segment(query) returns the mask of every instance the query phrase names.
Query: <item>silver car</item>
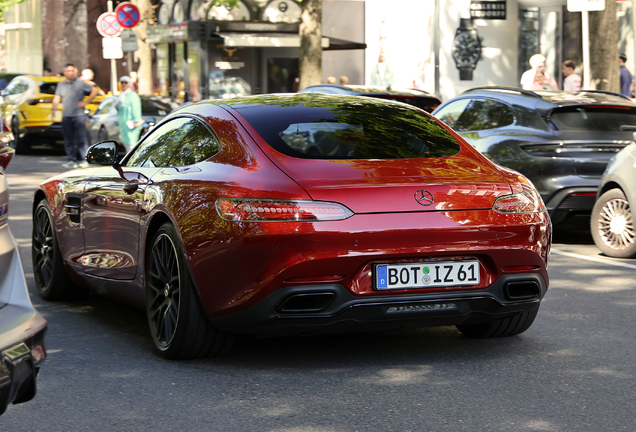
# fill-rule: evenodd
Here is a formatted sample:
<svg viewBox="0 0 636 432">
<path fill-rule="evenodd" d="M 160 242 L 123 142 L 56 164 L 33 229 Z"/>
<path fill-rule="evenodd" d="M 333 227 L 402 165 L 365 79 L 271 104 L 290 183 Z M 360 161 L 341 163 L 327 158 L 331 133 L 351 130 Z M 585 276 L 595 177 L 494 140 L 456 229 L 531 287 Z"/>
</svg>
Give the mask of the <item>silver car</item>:
<svg viewBox="0 0 636 432">
<path fill-rule="evenodd" d="M 35 310 L 30 301 L 17 243 L 8 226 L 8 209 L 9 191 L 4 170 L 12 157 L 14 150 L 6 145 L 12 138 L 10 133 L 0 134 L 0 415 L 5 412 L 8 405 L 30 401 L 36 394 L 36 379 L 39 368 L 46 357 L 44 342 L 44 336 L 47 326 L 45 319 Z"/>
<path fill-rule="evenodd" d="M 595 243 L 600 250 L 606 255 L 619 258 L 636 258 L 636 233 L 634 229 L 634 213 L 632 209 L 636 208 L 636 142 L 633 142 L 618 153 L 610 160 L 604 173 L 598 190 L 597 197 L 591 216 L 591 232 Z"/>
<path fill-rule="evenodd" d="M 93 115 L 89 117 L 86 126 L 88 143 L 91 144 L 108 140 L 112 140 L 120 142 L 117 104 L 120 99 L 115 96 L 111 96 L 102 101 Z M 169 113 L 180 106 L 180 103 L 175 99 L 168 97 L 153 95 L 151 96 L 141 96 L 142 117 L 145 123 L 140 138 L 143 137 L 148 130 L 162 119 Z"/>
</svg>

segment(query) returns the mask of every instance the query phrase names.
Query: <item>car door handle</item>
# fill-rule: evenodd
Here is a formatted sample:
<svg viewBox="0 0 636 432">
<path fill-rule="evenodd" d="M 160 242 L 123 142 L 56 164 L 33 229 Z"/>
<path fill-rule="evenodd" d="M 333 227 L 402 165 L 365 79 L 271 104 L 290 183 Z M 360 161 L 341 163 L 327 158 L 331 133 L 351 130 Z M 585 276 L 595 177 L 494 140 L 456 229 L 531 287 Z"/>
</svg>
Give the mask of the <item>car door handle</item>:
<svg viewBox="0 0 636 432">
<path fill-rule="evenodd" d="M 125 185 L 124 184 L 123 188 L 126 193 L 130 195 L 131 194 L 135 193 L 138 189 L 139 188 L 139 184 L 137 183 L 129 183 Z"/>
</svg>

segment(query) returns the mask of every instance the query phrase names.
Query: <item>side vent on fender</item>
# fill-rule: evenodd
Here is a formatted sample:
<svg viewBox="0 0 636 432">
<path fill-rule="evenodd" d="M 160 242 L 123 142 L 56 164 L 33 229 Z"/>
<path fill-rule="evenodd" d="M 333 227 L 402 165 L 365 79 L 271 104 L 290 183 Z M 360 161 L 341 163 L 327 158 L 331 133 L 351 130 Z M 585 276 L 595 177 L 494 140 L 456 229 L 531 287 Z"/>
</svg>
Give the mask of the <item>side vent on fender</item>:
<svg viewBox="0 0 636 432">
<path fill-rule="evenodd" d="M 65 206 L 66 213 L 72 223 L 77 223 L 78 225 L 81 221 L 81 198 L 75 197 L 67 197 L 67 203 Z"/>
</svg>

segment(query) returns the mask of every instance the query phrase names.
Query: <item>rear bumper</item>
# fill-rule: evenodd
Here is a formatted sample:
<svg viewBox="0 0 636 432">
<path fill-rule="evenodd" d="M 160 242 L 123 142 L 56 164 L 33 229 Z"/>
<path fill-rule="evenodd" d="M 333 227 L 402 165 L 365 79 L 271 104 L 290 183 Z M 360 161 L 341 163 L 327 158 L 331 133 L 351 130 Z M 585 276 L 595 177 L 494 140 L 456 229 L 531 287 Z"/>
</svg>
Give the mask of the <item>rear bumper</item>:
<svg viewBox="0 0 636 432">
<path fill-rule="evenodd" d="M 558 225 L 563 223 L 575 216 L 586 215 L 590 215 L 596 200 L 597 186 L 588 186 L 584 187 L 576 187 L 563 189 L 552 196 L 546 203 L 546 207 L 554 225 Z"/>
<path fill-rule="evenodd" d="M 44 345 L 44 335 L 46 331 L 46 325 L 43 318 L 38 314 L 27 322 L 35 328 L 40 328 L 40 330 L 26 339 L 0 350 L 0 415 L 4 412 L 9 404 L 17 404 L 32 400 L 36 393 L 36 379 L 39 372 L 39 366 L 44 360 L 46 356 Z M 2 309 L 3 313 L 12 306 L 6 306 Z M 41 326 L 44 321 L 44 327 Z"/>
<path fill-rule="evenodd" d="M 45 140 L 49 141 L 54 140 L 63 140 L 62 128 L 61 123 L 54 123 L 50 126 L 36 127 L 28 127 L 21 130 L 21 137 L 31 142 L 41 140 Z"/>
<path fill-rule="evenodd" d="M 546 283 L 541 275 L 533 273 L 502 276 L 485 290 L 473 291 L 399 295 L 365 296 L 355 296 L 340 284 L 331 284 L 304 286 L 292 286 L 279 289 L 251 307 L 211 320 L 215 325 L 225 330 L 237 333 L 276 334 L 310 334 L 364 331 L 381 331 L 404 327 L 420 327 L 474 323 L 503 318 L 538 307 L 547 290 Z M 527 284 L 520 290 L 523 282 Z"/>
</svg>

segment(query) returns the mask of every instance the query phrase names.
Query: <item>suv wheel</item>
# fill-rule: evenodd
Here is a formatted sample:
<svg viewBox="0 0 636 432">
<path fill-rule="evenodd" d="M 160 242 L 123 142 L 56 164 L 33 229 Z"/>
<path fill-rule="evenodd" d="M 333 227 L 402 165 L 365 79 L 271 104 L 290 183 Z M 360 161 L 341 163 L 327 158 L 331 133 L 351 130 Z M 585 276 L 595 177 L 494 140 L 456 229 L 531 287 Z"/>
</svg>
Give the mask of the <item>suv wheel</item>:
<svg viewBox="0 0 636 432">
<path fill-rule="evenodd" d="M 636 257 L 636 232 L 634 228 L 632 214 L 629 203 L 621 189 L 611 189 L 603 194 L 596 202 L 592 211 L 591 222 L 591 231 L 595 244 L 605 255 L 618 258 L 631 258 Z"/>
</svg>

